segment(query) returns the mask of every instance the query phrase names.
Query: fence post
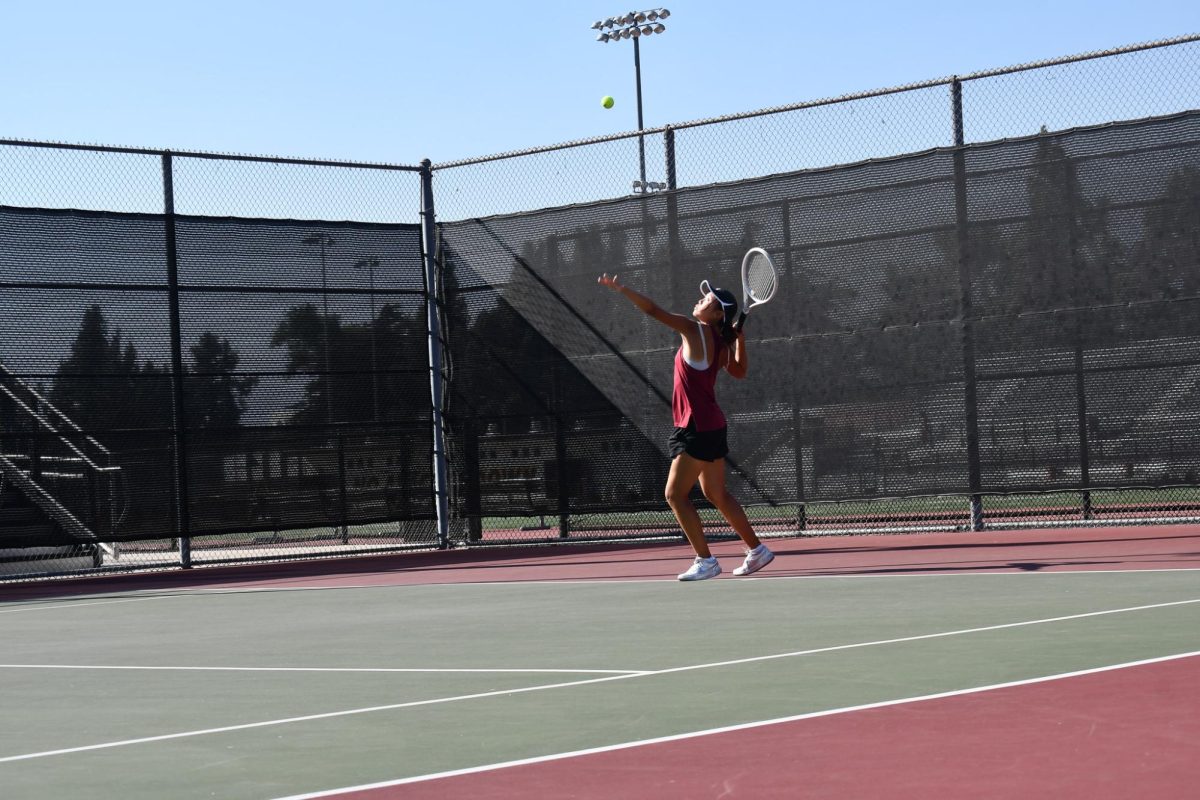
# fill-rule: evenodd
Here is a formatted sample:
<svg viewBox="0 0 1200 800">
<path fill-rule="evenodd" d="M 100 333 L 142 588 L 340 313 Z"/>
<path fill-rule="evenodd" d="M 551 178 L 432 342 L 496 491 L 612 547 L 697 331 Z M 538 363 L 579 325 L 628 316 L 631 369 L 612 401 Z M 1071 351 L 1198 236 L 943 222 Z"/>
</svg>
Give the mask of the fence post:
<svg viewBox="0 0 1200 800">
<path fill-rule="evenodd" d="M 463 448 L 465 462 L 462 466 L 468 533 L 468 542 L 482 542 L 482 505 L 480 475 L 479 429 L 475 415 L 469 413 L 462 423 L 464 443 Z"/>
<path fill-rule="evenodd" d="M 421 212 L 422 241 L 424 253 L 426 313 L 428 337 L 428 361 L 430 372 L 432 425 L 434 494 L 438 542 L 440 548 L 449 548 L 449 517 L 446 458 L 443 412 L 443 381 L 439 278 L 436 260 L 436 233 L 431 161 L 425 158 L 421 163 Z"/>
<path fill-rule="evenodd" d="M 173 471 L 175 486 L 174 500 L 177 506 L 176 523 L 181 568 L 191 568 L 189 488 L 187 460 L 185 397 L 179 301 L 178 268 L 173 180 L 173 163 L 170 151 L 165 151 L 162 156 L 165 240 L 167 269 L 172 383 L 172 428 L 174 436 Z"/>
<path fill-rule="evenodd" d="M 960 288 L 960 314 L 962 322 L 962 353 L 963 361 L 966 438 L 968 465 L 968 482 L 970 493 L 970 530 L 981 531 L 984 526 L 981 493 L 981 472 L 978 427 L 978 409 L 974 338 L 972 314 L 970 249 L 965 158 L 965 142 L 961 82 L 956 76 L 951 83 L 954 143 L 953 159 L 958 257 L 958 273 Z"/>
<path fill-rule="evenodd" d="M 570 535 L 571 496 L 568 481 L 567 412 L 571 408 L 565 396 L 562 373 L 560 365 L 554 364 L 550 374 L 550 402 L 548 411 L 544 417 L 545 425 L 553 427 L 554 439 L 554 462 L 553 473 L 554 481 L 550 481 L 550 466 L 545 464 L 543 470 L 543 480 L 547 502 L 554 501 L 558 520 L 559 539 L 567 539 Z M 550 488 L 555 489 L 551 498 Z"/>
<path fill-rule="evenodd" d="M 1090 447 L 1087 423 L 1088 411 L 1086 393 L 1086 382 L 1084 368 L 1084 357 L 1082 311 L 1077 311 L 1075 353 L 1074 363 L 1077 398 L 1077 419 L 1080 454 L 1080 484 L 1082 488 L 1082 518 L 1089 521 L 1092 517 L 1092 502 L 1090 488 Z"/>
<path fill-rule="evenodd" d="M 345 432 L 339 432 L 337 436 L 337 445 L 339 480 L 339 519 L 341 539 L 343 544 L 349 544 L 348 515 L 348 501 L 347 474 L 345 452 Z"/>
<path fill-rule="evenodd" d="M 794 455 L 795 481 L 797 505 L 796 517 L 797 531 L 801 532 L 807 529 L 807 511 L 805 498 L 804 479 L 803 472 L 804 468 L 803 447 L 803 420 L 800 410 L 798 392 L 793 387 L 792 400 L 792 420 Z"/>
<path fill-rule="evenodd" d="M 1079 441 L 1081 504 L 1082 518 L 1089 521 L 1092 517 L 1092 501 L 1090 489 L 1090 451 L 1087 418 L 1088 414 L 1084 357 L 1084 321 L 1087 308 L 1094 302 L 1095 298 L 1082 296 L 1081 285 L 1083 266 L 1080 261 L 1079 246 L 1077 231 L 1078 210 L 1075 202 L 1076 194 L 1068 189 L 1066 193 L 1068 242 L 1072 267 L 1074 304 L 1077 309 L 1074 313 L 1074 359 L 1075 385 L 1077 396 L 1077 433 Z M 1070 159 L 1066 163 L 1066 174 L 1070 174 Z"/>
<path fill-rule="evenodd" d="M 675 138 L 675 132 L 674 128 L 667 126 L 664 131 L 664 137 L 666 168 L 666 182 L 668 191 L 674 191 L 677 187 L 676 159 Z"/>
<path fill-rule="evenodd" d="M 673 308 L 679 300 L 675 297 L 676 288 L 682 282 L 675 280 L 675 274 L 680 266 L 681 247 L 679 230 L 676 163 L 675 132 L 673 128 L 667 127 L 664 132 L 664 139 L 667 193 L 666 198 L 667 232 L 668 238 L 667 242 L 668 280 L 666 295 Z"/>
<path fill-rule="evenodd" d="M 800 403 L 799 393 L 794 387 L 792 395 L 792 413 L 795 479 L 795 489 L 797 504 L 796 522 L 798 531 L 804 531 L 807 527 L 807 512 L 803 471 L 804 467 L 802 430 L 803 424 Z M 791 202 L 786 199 L 780 204 L 782 237 L 781 265 L 784 272 L 795 286 L 795 279 L 798 268 L 792 257 Z M 791 347 L 799 348 L 794 340 Z"/>
<path fill-rule="evenodd" d="M 567 438 L 567 422 L 560 404 L 560 412 L 553 417 L 555 429 L 555 457 L 557 464 L 558 477 L 557 486 L 557 511 L 559 519 L 559 537 L 564 540 L 570 537 L 569 519 L 570 515 L 570 495 Z"/>
</svg>

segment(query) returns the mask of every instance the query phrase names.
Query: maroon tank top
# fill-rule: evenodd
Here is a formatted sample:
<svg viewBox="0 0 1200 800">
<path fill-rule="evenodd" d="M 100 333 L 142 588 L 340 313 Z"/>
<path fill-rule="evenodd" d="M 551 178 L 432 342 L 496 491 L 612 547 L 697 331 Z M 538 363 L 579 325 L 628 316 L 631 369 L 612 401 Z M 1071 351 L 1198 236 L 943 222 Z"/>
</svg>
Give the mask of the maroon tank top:
<svg viewBox="0 0 1200 800">
<path fill-rule="evenodd" d="M 726 345 L 710 326 L 701 325 L 702 333 L 708 341 L 709 364 L 705 370 L 698 370 L 687 363 L 684 358 L 684 346 L 680 346 L 675 356 L 672 407 L 674 427 L 687 428 L 689 421 L 693 423 L 696 431 L 717 430 L 727 426 L 726 419 L 716 400 L 715 387 L 717 376 L 721 368 L 721 357 Z"/>
</svg>

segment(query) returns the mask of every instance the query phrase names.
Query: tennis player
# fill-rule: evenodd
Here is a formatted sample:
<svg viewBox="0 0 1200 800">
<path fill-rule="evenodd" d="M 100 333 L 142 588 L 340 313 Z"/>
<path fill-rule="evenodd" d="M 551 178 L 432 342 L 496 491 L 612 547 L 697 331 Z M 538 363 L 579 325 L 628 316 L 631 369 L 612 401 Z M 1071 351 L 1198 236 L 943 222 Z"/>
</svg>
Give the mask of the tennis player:
<svg viewBox="0 0 1200 800">
<path fill-rule="evenodd" d="M 604 273 L 597 281 L 624 296 L 643 312 L 680 334 L 683 343 L 675 355 L 672 406 L 674 431 L 670 439 L 671 464 L 665 492 L 667 500 L 696 555 L 693 565 L 677 577 L 682 581 L 704 580 L 719 575 L 722 569 L 710 551 L 701 520 L 688 495 L 698 480 L 704 496 L 718 509 L 749 550 L 742 565 L 734 570 L 734 576 L 751 575 L 772 561 L 774 556 L 755 534 L 741 505 L 726 489 L 727 421 L 715 398 L 715 383 L 721 368 L 737 379 L 744 378 L 749 370 L 744 336 L 733 325 L 738 316 L 738 299 L 728 290 L 710 287 L 708 280 L 701 282 L 701 296 L 690 317 L 665 311 L 649 298 L 621 284 L 617 276 Z"/>
</svg>

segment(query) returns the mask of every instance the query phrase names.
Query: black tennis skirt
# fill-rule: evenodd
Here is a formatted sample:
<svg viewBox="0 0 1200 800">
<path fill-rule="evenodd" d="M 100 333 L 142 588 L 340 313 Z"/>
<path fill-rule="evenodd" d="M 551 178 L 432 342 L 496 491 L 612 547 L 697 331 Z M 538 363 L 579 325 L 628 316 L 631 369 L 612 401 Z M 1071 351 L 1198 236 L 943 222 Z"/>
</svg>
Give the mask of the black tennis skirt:
<svg viewBox="0 0 1200 800">
<path fill-rule="evenodd" d="M 727 440 L 727 427 L 709 431 L 699 432 L 694 429 L 694 422 L 689 421 L 687 428 L 675 428 L 669 440 L 670 453 L 672 458 L 684 453 L 696 459 L 712 462 L 725 457 L 729 451 Z"/>
</svg>

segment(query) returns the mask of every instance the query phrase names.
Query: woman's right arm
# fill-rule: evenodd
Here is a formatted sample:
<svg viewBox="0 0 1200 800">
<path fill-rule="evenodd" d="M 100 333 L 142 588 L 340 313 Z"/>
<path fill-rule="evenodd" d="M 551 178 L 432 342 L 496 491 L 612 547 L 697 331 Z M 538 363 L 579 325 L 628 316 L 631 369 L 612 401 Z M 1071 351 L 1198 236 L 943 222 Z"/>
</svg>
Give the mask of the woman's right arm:
<svg viewBox="0 0 1200 800">
<path fill-rule="evenodd" d="M 695 322 L 688 317 L 668 312 L 657 305 L 654 301 L 642 294 L 621 284 L 617 275 L 610 275 L 603 273 L 597 282 L 612 289 L 625 297 L 643 312 L 667 326 L 681 333 L 690 332 L 695 326 Z"/>
</svg>

